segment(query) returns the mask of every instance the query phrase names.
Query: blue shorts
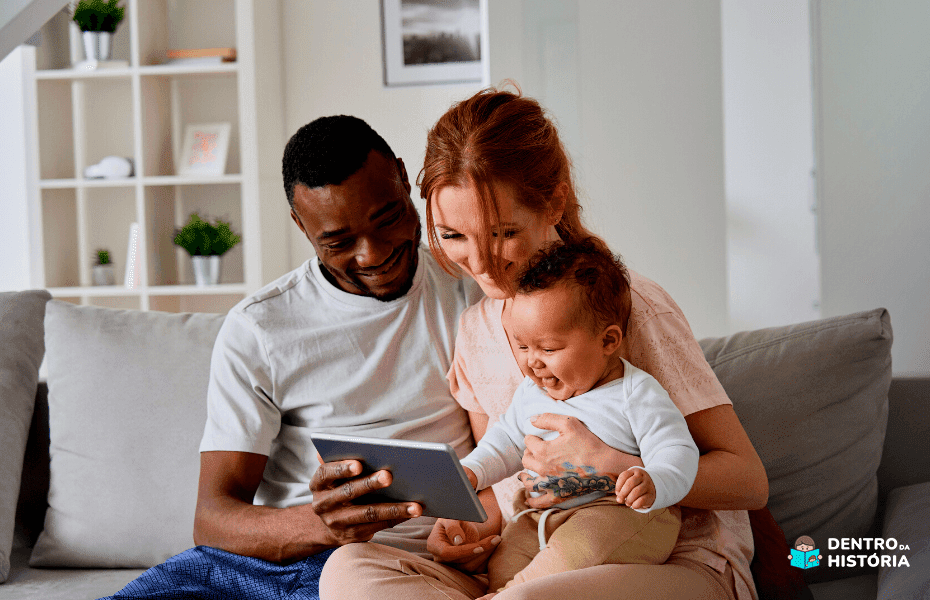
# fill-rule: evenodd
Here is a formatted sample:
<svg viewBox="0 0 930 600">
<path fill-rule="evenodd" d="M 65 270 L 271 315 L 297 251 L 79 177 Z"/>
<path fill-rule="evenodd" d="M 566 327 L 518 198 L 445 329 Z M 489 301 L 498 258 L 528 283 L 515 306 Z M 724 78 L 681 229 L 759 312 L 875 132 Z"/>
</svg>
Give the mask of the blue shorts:
<svg viewBox="0 0 930 600">
<path fill-rule="evenodd" d="M 116 599 L 203 600 L 225 600 L 232 598 L 243 600 L 259 599 L 264 600 L 319 600 L 319 579 L 324 563 L 333 550 L 329 550 L 288 565 L 283 565 L 255 558 L 242 556 L 206 546 L 197 546 L 173 557 L 164 563 L 148 570 L 117 593 L 102 600 Z"/>
</svg>

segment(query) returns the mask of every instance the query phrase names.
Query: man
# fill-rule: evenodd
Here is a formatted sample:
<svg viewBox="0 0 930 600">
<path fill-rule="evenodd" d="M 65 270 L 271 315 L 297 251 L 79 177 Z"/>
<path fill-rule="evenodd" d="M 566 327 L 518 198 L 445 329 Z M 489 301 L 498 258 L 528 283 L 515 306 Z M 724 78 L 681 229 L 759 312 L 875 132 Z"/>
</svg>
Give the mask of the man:
<svg viewBox="0 0 930 600">
<path fill-rule="evenodd" d="M 354 506 L 353 499 L 390 484 L 390 473 L 383 471 L 362 478 L 358 461 L 344 461 L 320 466 L 308 434 L 322 431 L 450 443 L 463 456 L 472 446 L 467 416 L 452 399 L 445 376 L 450 366 L 459 314 L 481 294 L 471 280 L 451 278 L 420 245 L 421 229 L 404 164 L 366 123 L 352 116 L 323 117 L 301 128 L 288 142 L 283 159 L 284 184 L 294 222 L 316 250 L 316 257 L 239 303 L 227 316 L 214 346 L 208 393 L 208 418 L 201 446 L 201 471 L 194 534 L 198 547 L 178 555 L 129 584 L 117 597 L 276 597 L 299 587 L 298 597 L 316 598 L 319 573 L 330 551 L 344 544 L 371 539 L 427 557 L 426 542 L 433 523 L 414 502 Z M 498 518 L 496 502 L 486 506 Z"/>
</svg>

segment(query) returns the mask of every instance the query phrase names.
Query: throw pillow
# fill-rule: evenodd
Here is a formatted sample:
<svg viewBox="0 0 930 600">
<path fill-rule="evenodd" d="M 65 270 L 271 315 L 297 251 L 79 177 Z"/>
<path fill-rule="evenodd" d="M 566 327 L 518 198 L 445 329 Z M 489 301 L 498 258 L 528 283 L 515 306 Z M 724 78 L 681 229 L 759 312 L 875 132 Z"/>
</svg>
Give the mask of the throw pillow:
<svg viewBox="0 0 930 600">
<path fill-rule="evenodd" d="M 0 583 L 6 581 L 10 570 L 10 556 L 22 470 L 23 459 L 35 402 L 39 368 L 44 355 L 43 321 L 46 304 L 51 296 L 44 290 L 0 293 L 0 438 L 3 442 L 3 450 L 0 454 L 0 481 L 5 482 L 0 488 Z"/>
<path fill-rule="evenodd" d="M 792 547 L 799 536 L 812 537 L 826 562 L 828 538 L 869 538 L 877 507 L 877 477 L 888 414 L 888 389 L 890 384 L 892 330 L 887 310 L 875 310 L 789 326 L 738 333 L 724 338 L 701 340 L 705 355 L 726 390 L 743 425 L 766 467 L 770 485 L 768 506 Z M 803 570 L 809 583 L 859 574 L 864 569 L 813 568 Z"/>
<path fill-rule="evenodd" d="M 759 600 L 814 600 L 801 571 L 792 567 L 786 559 L 791 552 L 783 532 L 767 508 L 748 511 L 753 537 L 754 553 L 750 567 Z"/>
<path fill-rule="evenodd" d="M 192 546 L 192 533 L 199 472 L 199 445 L 206 419 L 206 394 L 213 343 L 224 317 L 219 315 L 161 313 L 79 306 L 52 300 L 47 307 L 45 325 L 46 335 L 51 466 L 49 504 L 44 527 L 30 559 L 30 566 L 83 567 L 151 567 Z"/>
</svg>

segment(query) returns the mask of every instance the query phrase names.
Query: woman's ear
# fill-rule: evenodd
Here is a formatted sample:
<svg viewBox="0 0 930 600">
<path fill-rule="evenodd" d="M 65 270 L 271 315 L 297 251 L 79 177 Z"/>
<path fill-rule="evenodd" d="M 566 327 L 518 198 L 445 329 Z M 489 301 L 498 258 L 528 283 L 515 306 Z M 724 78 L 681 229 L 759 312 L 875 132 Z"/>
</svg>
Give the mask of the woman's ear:
<svg viewBox="0 0 930 600">
<path fill-rule="evenodd" d="M 548 212 L 549 224 L 554 226 L 561 220 L 569 194 L 569 185 L 565 182 L 558 184 L 552 196 Z"/>
<path fill-rule="evenodd" d="M 613 324 L 605 328 L 601 335 L 603 344 L 602 348 L 604 355 L 608 356 L 613 354 L 619 347 L 623 338 L 623 334 L 619 325 Z"/>
</svg>

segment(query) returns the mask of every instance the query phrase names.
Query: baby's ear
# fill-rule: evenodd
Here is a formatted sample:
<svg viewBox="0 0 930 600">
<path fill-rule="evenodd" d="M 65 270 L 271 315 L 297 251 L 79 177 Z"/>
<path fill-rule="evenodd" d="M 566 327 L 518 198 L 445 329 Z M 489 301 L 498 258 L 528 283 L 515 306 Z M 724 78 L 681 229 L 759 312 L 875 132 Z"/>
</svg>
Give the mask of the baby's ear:
<svg viewBox="0 0 930 600">
<path fill-rule="evenodd" d="M 618 349 L 623 337 L 622 329 L 616 324 L 611 325 L 607 326 L 601 334 L 604 354 L 607 355 L 613 354 Z"/>
</svg>

